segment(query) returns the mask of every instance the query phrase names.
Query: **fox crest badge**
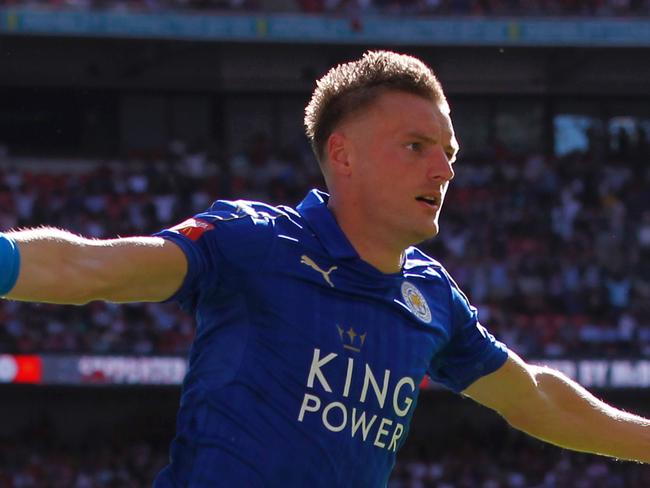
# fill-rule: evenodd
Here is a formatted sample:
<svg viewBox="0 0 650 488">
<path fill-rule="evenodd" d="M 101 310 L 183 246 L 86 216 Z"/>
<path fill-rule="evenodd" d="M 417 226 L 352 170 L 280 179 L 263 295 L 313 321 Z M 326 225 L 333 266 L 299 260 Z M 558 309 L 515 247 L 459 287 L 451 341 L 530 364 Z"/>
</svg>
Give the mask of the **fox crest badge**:
<svg viewBox="0 0 650 488">
<path fill-rule="evenodd" d="M 428 324 L 432 322 L 432 315 L 429 307 L 422 293 L 414 285 L 407 281 L 404 281 L 401 286 L 401 293 L 406 305 L 415 316 L 422 321 Z"/>
</svg>

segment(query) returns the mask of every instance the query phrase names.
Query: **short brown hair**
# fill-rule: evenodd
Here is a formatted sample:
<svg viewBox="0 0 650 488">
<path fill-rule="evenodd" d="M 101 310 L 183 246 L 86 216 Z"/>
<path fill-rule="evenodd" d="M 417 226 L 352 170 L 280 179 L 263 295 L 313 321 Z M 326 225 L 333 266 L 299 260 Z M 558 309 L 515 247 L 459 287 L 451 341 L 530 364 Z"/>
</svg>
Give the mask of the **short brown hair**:
<svg viewBox="0 0 650 488">
<path fill-rule="evenodd" d="M 358 60 L 339 65 L 331 69 L 319 80 L 305 111 L 304 121 L 306 133 L 318 161 L 322 163 L 326 141 L 339 123 L 352 114 L 369 106 L 383 91 L 390 90 L 403 91 L 430 99 L 436 103 L 446 103 L 446 99 L 440 83 L 430 68 L 417 58 L 388 51 L 368 51 Z"/>
</svg>

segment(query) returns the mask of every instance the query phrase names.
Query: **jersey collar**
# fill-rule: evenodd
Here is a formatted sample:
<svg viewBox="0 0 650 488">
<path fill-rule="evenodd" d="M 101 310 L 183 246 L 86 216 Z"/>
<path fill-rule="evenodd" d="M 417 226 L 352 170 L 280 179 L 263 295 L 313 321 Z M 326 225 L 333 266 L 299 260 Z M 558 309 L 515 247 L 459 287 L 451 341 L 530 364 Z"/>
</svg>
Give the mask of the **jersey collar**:
<svg viewBox="0 0 650 488">
<path fill-rule="evenodd" d="M 339 226 L 334 216 L 328 208 L 327 205 L 329 198 L 329 194 L 315 189 L 312 189 L 297 207 L 297 211 L 304 218 L 308 225 L 329 254 L 337 259 L 358 258 L 358 254 L 353 247 Z"/>
</svg>

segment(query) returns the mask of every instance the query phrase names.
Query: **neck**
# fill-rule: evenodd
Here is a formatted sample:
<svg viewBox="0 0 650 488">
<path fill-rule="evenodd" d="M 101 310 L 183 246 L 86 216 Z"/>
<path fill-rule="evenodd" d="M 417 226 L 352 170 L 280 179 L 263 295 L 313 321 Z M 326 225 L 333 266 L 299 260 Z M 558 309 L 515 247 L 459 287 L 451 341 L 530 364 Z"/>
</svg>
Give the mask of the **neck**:
<svg viewBox="0 0 650 488">
<path fill-rule="evenodd" d="M 341 212 L 336 200 L 330 197 L 328 207 L 335 217 L 339 226 L 363 261 L 368 263 L 383 273 L 388 274 L 397 273 L 401 270 L 404 259 L 404 246 L 387 238 L 377 231 L 372 224 L 364 224 L 364 220 L 355 217 L 354 212 Z"/>
</svg>

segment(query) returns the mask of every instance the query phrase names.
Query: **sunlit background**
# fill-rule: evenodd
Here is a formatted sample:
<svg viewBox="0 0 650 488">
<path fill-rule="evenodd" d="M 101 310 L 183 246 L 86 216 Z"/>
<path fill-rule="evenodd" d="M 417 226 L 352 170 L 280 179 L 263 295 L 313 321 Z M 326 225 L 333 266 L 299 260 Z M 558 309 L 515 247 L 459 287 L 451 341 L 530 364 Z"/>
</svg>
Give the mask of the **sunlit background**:
<svg viewBox="0 0 650 488">
<path fill-rule="evenodd" d="M 461 150 L 441 222 L 441 235 L 422 248 L 444 263 L 478 309 L 483 324 L 525 358 L 554 365 L 615 405 L 650 416 L 650 0 L 130 0 L 0 0 L 0 230 L 46 224 L 97 237 L 146 235 L 186 219 L 218 198 L 243 198 L 295 205 L 310 188 L 324 185 L 302 130 L 302 111 L 317 78 L 332 65 L 355 58 L 368 48 L 387 48 L 418 55 L 433 67 L 446 89 Z M 59 487 L 147 487 L 166 462 L 187 354 L 194 332 L 192 318 L 170 305 L 115 305 L 96 302 L 83 308 L 0 302 L 0 468 L 0 488 Z M 427 383 L 389 486 L 393 488 L 650 487 L 650 468 L 567 452 L 533 440 L 508 428 L 495 414 Z"/>
</svg>

